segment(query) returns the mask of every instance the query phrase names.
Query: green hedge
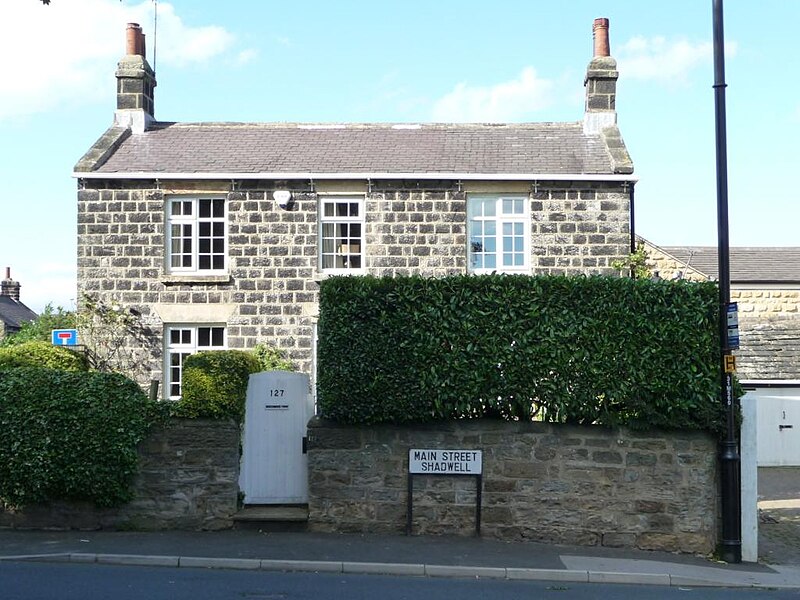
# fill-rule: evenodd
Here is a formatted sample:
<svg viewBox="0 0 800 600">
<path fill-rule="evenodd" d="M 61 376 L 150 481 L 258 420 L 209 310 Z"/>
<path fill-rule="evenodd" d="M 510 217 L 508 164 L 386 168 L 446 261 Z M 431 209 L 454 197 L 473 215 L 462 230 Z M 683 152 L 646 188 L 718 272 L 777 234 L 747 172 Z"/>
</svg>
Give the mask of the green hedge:
<svg viewBox="0 0 800 600">
<path fill-rule="evenodd" d="M 182 397 L 176 405 L 174 411 L 177 416 L 192 418 L 233 418 L 239 420 L 243 419 L 249 375 L 261 370 L 259 359 L 252 353 L 239 350 L 203 351 L 189 356 L 184 361 L 182 379 Z"/>
<path fill-rule="evenodd" d="M 89 500 L 100 506 L 111 506 L 130 500 L 130 484 L 137 468 L 137 445 L 149 428 L 155 414 L 154 408 L 137 384 L 121 375 L 92 372 L 71 372 L 40 368 L 14 368 L 0 371 L 0 504 L 11 507 L 57 500 Z"/>
<path fill-rule="evenodd" d="M 48 342 L 42 341 L 29 341 L 20 344 L 0 347 L 0 369 L 15 367 L 43 367 L 71 371 L 86 371 L 90 368 L 87 358 L 83 355 L 64 347 L 55 346 Z"/>
<path fill-rule="evenodd" d="M 318 353 L 318 404 L 323 417 L 350 423 L 406 422 L 484 416 L 652 428 L 682 428 L 716 430 L 723 419 L 718 396 L 717 289 L 715 284 L 637 280 L 627 278 L 487 275 L 434 278 L 333 277 L 321 283 Z"/>
</svg>

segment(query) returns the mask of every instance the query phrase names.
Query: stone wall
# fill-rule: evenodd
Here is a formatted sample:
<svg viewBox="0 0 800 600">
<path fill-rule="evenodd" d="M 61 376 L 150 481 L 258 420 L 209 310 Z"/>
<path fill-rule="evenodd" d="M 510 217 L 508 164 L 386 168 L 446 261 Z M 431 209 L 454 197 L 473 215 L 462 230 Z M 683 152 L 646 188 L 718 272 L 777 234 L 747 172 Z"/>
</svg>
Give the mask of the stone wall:
<svg viewBox="0 0 800 600">
<path fill-rule="evenodd" d="M 317 531 L 362 532 L 404 532 L 406 521 L 408 454 L 409 448 L 483 449 L 483 487 L 482 536 L 501 539 L 704 553 L 712 551 L 716 545 L 718 507 L 716 441 L 706 434 L 679 432 L 640 433 L 619 429 L 480 420 L 413 426 L 350 427 L 313 419 L 309 428 L 310 528 Z M 414 475 L 413 534 L 473 534 L 475 521 L 476 481 L 474 477 Z"/>
<path fill-rule="evenodd" d="M 319 281 L 325 277 L 318 265 L 318 200 L 325 194 L 348 194 L 365 196 L 365 272 L 376 276 L 418 274 L 429 277 L 462 274 L 467 272 L 466 199 L 469 193 L 527 193 L 530 199 L 532 273 L 616 273 L 608 265 L 629 252 L 629 194 L 623 184 L 552 182 L 428 182 L 315 182 L 312 187 L 306 182 L 131 182 L 86 180 L 78 194 L 78 289 L 105 302 L 137 311 L 151 332 L 153 344 L 130 339 L 130 347 L 139 347 L 140 384 L 163 377 L 162 333 L 169 314 L 185 323 L 225 323 L 229 348 L 249 348 L 264 340 L 283 349 L 302 371 L 309 372 L 312 358 L 313 329 L 318 309 Z M 173 194 L 218 193 L 227 199 L 229 275 L 211 277 L 173 276 L 166 272 L 165 201 Z M 293 202 L 287 210 L 280 209 L 271 196 L 276 187 L 293 190 Z"/>
<path fill-rule="evenodd" d="M 134 484 L 134 498 L 130 503 L 115 509 L 99 509 L 88 503 L 73 503 L 57 502 L 49 505 L 33 506 L 18 512 L 0 512 L 0 527 L 50 529 L 127 529 L 140 530 L 181 529 L 208 530 L 232 527 L 232 517 L 237 510 L 239 461 L 239 426 L 232 422 L 175 419 L 168 427 L 153 432 L 139 447 L 139 471 Z"/>
</svg>

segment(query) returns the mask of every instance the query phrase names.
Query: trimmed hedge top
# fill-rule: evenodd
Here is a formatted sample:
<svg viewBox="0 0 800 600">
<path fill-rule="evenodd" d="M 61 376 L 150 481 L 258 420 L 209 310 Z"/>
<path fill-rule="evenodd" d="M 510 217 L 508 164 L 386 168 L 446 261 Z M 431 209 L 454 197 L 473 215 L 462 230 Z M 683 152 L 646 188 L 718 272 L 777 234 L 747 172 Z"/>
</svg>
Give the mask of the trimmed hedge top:
<svg viewBox="0 0 800 600">
<path fill-rule="evenodd" d="M 249 375 L 261 370 L 261 364 L 258 357 L 253 353 L 240 350 L 217 350 L 200 352 L 186 357 L 183 365 L 182 382 L 182 397 L 174 407 L 174 413 L 178 416 L 190 418 L 233 418 L 241 421 L 244 415 Z"/>
<path fill-rule="evenodd" d="M 716 284 L 638 280 L 626 278 L 488 275 L 421 278 L 334 277 L 321 282 L 318 357 L 318 403 L 322 417 L 349 423 L 407 422 L 487 416 L 650 428 L 679 428 L 717 430 L 723 421 L 719 394 L 718 301 Z"/>
<path fill-rule="evenodd" d="M 89 371 L 89 363 L 85 356 L 70 349 L 53 345 L 49 342 L 43 341 L 29 341 L 23 343 L 0 348 L 0 369 L 16 367 L 43 367 L 71 371 Z"/>
</svg>

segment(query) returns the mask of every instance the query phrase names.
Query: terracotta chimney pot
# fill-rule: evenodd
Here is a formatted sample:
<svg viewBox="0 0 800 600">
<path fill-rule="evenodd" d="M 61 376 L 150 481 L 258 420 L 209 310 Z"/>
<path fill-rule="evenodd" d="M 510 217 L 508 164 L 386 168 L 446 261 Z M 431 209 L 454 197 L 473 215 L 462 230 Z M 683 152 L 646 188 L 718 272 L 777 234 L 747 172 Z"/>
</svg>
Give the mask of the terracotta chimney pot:
<svg viewBox="0 0 800 600">
<path fill-rule="evenodd" d="M 593 26 L 594 46 L 594 57 L 606 57 L 610 56 L 609 29 L 609 19 L 605 18 L 598 18 L 594 20 Z"/>
<path fill-rule="evenodd" d="M 141 38 L 141 26 L 137 23 L 128 23 L 126 33 L 126 53 L 129 55 L 139 55 L 143 56 L 142 48 L 143 44 Z"/>
</svg>

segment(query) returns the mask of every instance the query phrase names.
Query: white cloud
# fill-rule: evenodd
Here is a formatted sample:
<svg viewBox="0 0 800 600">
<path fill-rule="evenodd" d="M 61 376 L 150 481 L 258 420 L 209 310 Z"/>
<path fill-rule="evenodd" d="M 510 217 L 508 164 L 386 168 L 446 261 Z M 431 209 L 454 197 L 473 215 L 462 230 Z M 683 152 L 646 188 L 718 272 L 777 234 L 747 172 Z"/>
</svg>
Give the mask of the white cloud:
<svg viewBox="0 0 800 600">
<path fill-rule="evenodd" d="M 253 49 L 245 49 L 237 54 L 234 61 L 236 65 L 244 65 L 249 63 L 256 59 L 258 55 L 257 51 Z"/>
<path fill-rule="evenodd" d="M 232 46 L 234 39 L 233 35 L 221 27 L 215 26 L 193 27 L 187 26 L 175 12 L 172 4 L 160 3 L 158 7 L 158 35 L 157 60 L 176 65 L 181 66 L 196 62 L 202 64 L 214 56 L 224 53 Z M 152 20 L 151 18 L 141 24 L 147 29 L 144 23 Z M 148 37 L 148 44 L 152 38 Z"/>
<path fill-rule="evenodd" d="M 3 0 L 0 4 L 0 19 L 5 25 L 0 41 L 0 55 L 5 56 L 3 76 L 0 80 L 0 121 L 36 114 L 63 105 L 87 104 L 103 99 L 113 92 L 108 78 L 125 49 L 125 30 L 127 22 L 140 22 L 147 36 L 148 55 L 152 58 L 154 41 L 152 30 L 154 2 L 145 0 L 137 4 L 124 4 L 116 0 L 57 0 L 46 6 L 37 0 Z M 203 63 L 229 49 L 234 41 L 232 34 L 217 26 L 193 27 L 184 24 L 170 3 L 158 3 L 158 61 L 182 66 L 194 62 Z"/>
<path fill-rule="evenodd" d="M 457 84 L 453 90 L 435 102 L 431 116 L 435 121 L 446 122 L 510 122 L 528 120 L 531 114 L 550 105 L 553 99 L 554 82 L 546 79 L 539 79 L 533 67 L 525 67 L 517 78 L 486 87 L 472 87 L 464 83 Z"/>
<path fill-rule="evenodd" d="M 711 42 L 690 42 L 684 39 L 669 39 L 662 37 L 645 38 L 638 35 L 625 43 L 615 53 L 620 71 L 624 73 L 625 78 L 647 81 L 673 86 L 684 85 L 688 80 L 689 74 L 699 66 L 713 63 L 713 46 Z M 736 52 L 736 43 L 726 43 L 726 56 L 733 56 Z"/>
</svg>

